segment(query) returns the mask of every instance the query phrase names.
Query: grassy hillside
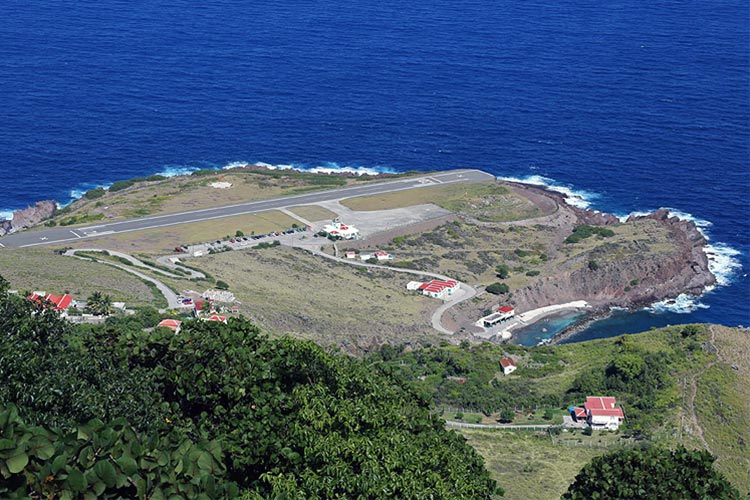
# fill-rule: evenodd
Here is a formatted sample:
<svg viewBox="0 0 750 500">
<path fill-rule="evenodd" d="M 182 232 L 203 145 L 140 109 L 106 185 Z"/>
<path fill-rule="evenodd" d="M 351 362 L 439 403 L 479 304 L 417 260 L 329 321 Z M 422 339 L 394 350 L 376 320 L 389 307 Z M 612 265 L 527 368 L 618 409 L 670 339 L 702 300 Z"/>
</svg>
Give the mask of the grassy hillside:
<svg viewBox="0 0 750 500">
<path fill-rule="evenodd" d="M 10 283 L 11 288 L 21 291 L 30 291 L 39 290 L 57 294 L 68 292 L 76 299 L 86 299 L 91 293 L 98 291 L 111 296 L 114 301 L 124 301 L 129 307 L 150 305 L 154 303 L 155 298 L 150 288 L 138 278 L 121 270 L 99 263 L 87 262 L 57 254 L 50 248 L 28 248 L 15 250 L 5 249 L 0 254 L 0 269 L 3 275 Z"/>
<path fill-rule="evenodd" d="M 447 419 L 473 421 L 476 412 L 484 423 L 498 424 L 504 411 L 513 411 L 513 424 L 542 423 L 538 415 L 547 413 L 549 424 L 560 423 L 559 410 L 582 403 L 587 395 L 614 395 L 625 410 L 626 422 L 617 433 L 596 432 L 590 437 L 569 432 L 536 435 L 527 431 L 465 430 L 461 431 L 485 458 L 496 479 L 505 486 L 507 498 L 557 498 L 585 462 L 612 447 L 647 442 L 707 449 L 717 457 L 717 466 L 742 492 L 750 489 L 747 445 L 750 441 L 748 416 L 750 335 L 746 330 L 704 325 L 681 325 L 635 335 L 541 348 L 485 344 L 439 345 L 411 351 L 387 346 L 372 360 L 382 365 L 426 396 L 434 398 L 438 407 L 452 409 L 443 413 Z M 520 368 L 508 377 L 502 375 L 497 360 L 507 356 L 515 358 Z"/>
</svg>

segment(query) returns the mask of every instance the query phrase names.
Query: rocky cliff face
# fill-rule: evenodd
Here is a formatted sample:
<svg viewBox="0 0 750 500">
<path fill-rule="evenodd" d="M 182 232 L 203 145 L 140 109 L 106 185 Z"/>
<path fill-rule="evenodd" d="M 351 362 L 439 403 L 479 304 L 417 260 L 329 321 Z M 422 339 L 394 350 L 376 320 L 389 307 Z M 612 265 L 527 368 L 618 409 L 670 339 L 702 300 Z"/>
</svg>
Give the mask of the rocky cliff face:
<svg viewBox="0 0 750 500">
<path fill-rule="evenodd" d="M 671 247 L 669 251 L 655 251 L 642 242 L 634 241 L 629 243 L 627 248 L 608 249 L 606 244 L 589 254 L 579 255 L 556 270 L 553 274 L 514 292 L 512 302 L 521 309 L 530 309 L 547 305 L 583 299 L 599 307 L 644 305 L 668 298 L 673 298 L 682 293 L 699 294 L 708 286 L 715 283 L 715 278 L 709 270 L 707 257 L 703 249 L 707 242 L 694 223 L 673 217 L 664 209 L 645 216 L 630 217 L 626 223 L 646 226 L 646 221 L 653 220 L 666 232 Z M 592 223 L 590 216 L 579 217 L 579 223 Z M 608 259 L 608 250 L 621 254 L 615 259 Z M 596 259 L 597 265 L 592 268 L 588 263 Z M 599 220 L 608 220 L 597 216 Z M 575 210 L 580 215 L 582 211 Z"/>
<path fill-rule="evenodd" d="M 0 235 L 29 228 L 52 216 L 57 208 L 56 201 L 48 200 L 37 202 L 34 206 L 30 206 L 25 209 L 15 211 L 11 220 L 4 220 L 0 221 Z"/>
</svg>

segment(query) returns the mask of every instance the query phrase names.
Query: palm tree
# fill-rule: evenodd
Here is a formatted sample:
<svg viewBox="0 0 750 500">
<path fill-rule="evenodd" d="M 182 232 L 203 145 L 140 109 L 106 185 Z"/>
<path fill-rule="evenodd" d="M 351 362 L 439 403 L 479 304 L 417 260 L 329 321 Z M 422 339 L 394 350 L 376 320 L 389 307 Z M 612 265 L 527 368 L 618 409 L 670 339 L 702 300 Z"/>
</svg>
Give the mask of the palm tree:
<svg viewBox="0 0 750 500">
<path fill-rule="evenodd" d="M 105 315 L 110 315 L 113 310 L 111 296 L 103 294 L 98 291 L 94 291 L 89 297 L 87 301 L 87 311 L 92 314 L 100 316 Z"/>
</svg>

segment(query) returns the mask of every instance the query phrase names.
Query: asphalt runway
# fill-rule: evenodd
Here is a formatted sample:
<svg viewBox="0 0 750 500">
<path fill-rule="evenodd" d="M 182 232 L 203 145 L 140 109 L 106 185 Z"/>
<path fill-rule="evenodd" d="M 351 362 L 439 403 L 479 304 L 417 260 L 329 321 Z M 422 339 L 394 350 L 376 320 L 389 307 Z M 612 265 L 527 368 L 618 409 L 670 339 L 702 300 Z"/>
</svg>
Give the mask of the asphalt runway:
<svg viewBox="0 0 750 500">
<path fill-rule="evenodd" d="M 477 170 L 453 170 L 423 176 L 342 188 L 292 196 L 283 197 L 165 215 L 126 220 L 83 227 L 61 227 L 37 229 L 9 234 L 0 238 L 0 251 L 4 248 L 16 248 L 64 243 L 101 236 L 144 230 L 248 214 L 333 200 L 387 193 L 410 189 L 462 182 L 475 182 L 490 181 L 496 179 L 493 175 Z"/>
</svg>

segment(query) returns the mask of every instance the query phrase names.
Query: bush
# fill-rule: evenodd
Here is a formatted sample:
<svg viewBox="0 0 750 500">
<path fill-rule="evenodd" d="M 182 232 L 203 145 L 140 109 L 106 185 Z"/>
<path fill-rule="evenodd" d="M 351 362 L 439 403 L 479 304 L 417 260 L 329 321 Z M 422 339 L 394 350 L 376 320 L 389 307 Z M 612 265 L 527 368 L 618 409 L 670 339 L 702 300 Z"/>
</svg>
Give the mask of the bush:
<svg viewBox="0 0 750 500">
<path fill-rule="evenodd" d="M 244 237 L 244 232 L 240 230 L 237 230 L 235 233 L 235 237 Z"/>
<path fill-rule="evenodd" d="M 509 288 L 507 284 L 503 283 L 496 283 L 489 285 L 486 289 L 487 292 L 497 295 L 503 294 L 507 294 L 509 292 Z"/>
<path fill-rule="evenodd" d="M 498 278 L 503 279 L 507 279 L 509 276 L 509 267 L 506 265 L 497 265 L 495 269 L 496 274 Z"/>
<path fill-rule="evenodd" d="M 229 289 L 229 285 L 225 282 L 221 280 L 217 280 L 215 284 L 215 287 L 220 290 L 227 290 Z"/>
<path fill-rule="evenodd" d="M 582 240 L 594 235 L 597 235 L 603 238 L 614 236 L 615 232 L 610 229 L 598 226 L 582 225 L 574 228 L 573 233 L 564 240 L 565 243 L 570 244 L 577 243 Z"/>
<path fill-rule="evenodd" d="M 97 187 L 97 188 L 87 191 L 84 193 L 83 197 L 87 199 L 92 200 L 104 196 L 105 192 L 104 188 L 102 187 Z"/>
<path fill-rule="evenodd" d="M 115 181 L 109 188 L 109 192 L 114 192 L 126 189 L 133 186 L 135 184 L 134 180 L 130 179 L 132 180 Z"/>
<path fill-rule="evenodd" d="M 531 270 L 526 272 L 526 276 L 532 277 L 537 276 L 540 274 L 540 271 L 536 270 Z"/>
<path fill-rule="evenodd" d="M 594 271 L 598 270 L 600 266 L 599 265 L 597 261 L 592 259 L 593 260 L 590 260 L 588 264 L 588 268 L 593 271 Z"/>
</svg>

